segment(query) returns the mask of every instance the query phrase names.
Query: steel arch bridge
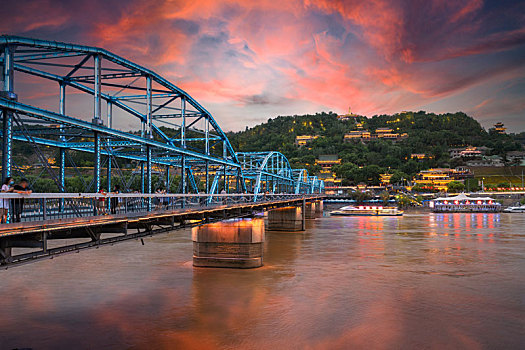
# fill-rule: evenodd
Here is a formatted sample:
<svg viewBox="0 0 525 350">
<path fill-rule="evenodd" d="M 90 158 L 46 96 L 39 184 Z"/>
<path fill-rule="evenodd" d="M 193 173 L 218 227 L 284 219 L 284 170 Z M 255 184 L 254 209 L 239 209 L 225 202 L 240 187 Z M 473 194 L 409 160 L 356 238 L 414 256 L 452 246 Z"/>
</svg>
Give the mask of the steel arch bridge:
<svg viewBox="0 0 525 350">
<path fill-rule="evenodd" d="M 210 113 L 187 93 L 163 77 L 150 70 L 101 48 L 12 36 L 0 36 L 2 79 L 0 98 L 0 108 L 2 115 L 2 179 L 12 175 L 12 170 L 21 168 L 13 163 L 12 151 L 14 142 L 30 143 L 42 164 L 61 192 L 68 192 L 65 179 L 68 159 L 72 169 L 76 167 L 69 153 L 82 152 L 93 154 L 93 181 L 86 185 L 85 192 L 97 192 L 102 188 L 103 170 L 109 192 L 112 186 L 112 178 L 118 177 L 127 191 L 131 190 L 123 178 L 123 162 L 136 168 L 132 173 L 140 177 L 140 193 L 153 193 L 153 175 L 163 178 L 163 183 L 169 191 L 174 178 L 178 177 L 178 187 L 170 192 L 183 193 L 255 193 L 254 200 L 262 192 L 295 193 L 321 193 L 324 188 L 323 182 L 309 175 L 305 169 L 292 169 L 286 157 L 278 152 L 236 153 L 225 134 Z M 49 149 L 58 150 L 58 175 L 50 165 L 46 154 Z M 33 105 L 40 97 L 45 101 L 38 106 Z M 65 108 L 68 100 L 73 100 L 72 108 Z M 51 106 L 49 102 L 54 96 L 57 105 Z"/>
</svg>

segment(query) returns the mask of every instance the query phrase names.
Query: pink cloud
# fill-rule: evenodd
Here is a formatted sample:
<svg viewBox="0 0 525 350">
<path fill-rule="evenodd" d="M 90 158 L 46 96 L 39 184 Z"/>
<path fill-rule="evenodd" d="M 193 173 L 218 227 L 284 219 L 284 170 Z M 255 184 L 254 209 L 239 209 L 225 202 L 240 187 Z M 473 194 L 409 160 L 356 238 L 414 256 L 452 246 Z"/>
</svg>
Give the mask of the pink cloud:
<svg viewBox="0 0 525 350">
<path fill-rule="evenodd" d="M 460 91 L 482 84 L 493 84 L 496 77 L 516 71 L 520 61 L 512 50 L 522 49 L 525 41 L 525 27 L 518 14 L 525 8 L 518 4 L 486 11 L 483 0 L 418 1 L 382 0 L 359 1 L 355 0 L 295 0 L 246 2 L 239 0 L 155 1 L 133 0 L 123 5 L 115 3 L 113 11 L 102 12 L 88 21 L 79 17 L 79 13 L 98 13 L 98 3 L 78 2 L 72 8 L 55 6 L 50 1 L 32 2 L 30 21 L 18 10 L 2 28 L 14 28 L 16 33 L 51 31 L 57 37 L 70 26 L 80 26 L 81 42 L 104 47 L 133 61 L 158 71 L 186 90 L 205 105 L 209 103 L 221 105 L 220 111 L 230 110 L 232 115 L 243 114 L 242 108 L 250 108 L 260 120 L 267 120 L 266 109 L 256 107 L 273 103 L 285 110 L 290 104 L 343 111 L 350 105 L 356 112 L 365 114 L 390 113 L 412 108 L 452 97 Z M 501 56 L 493 62 L 495 53 Z M 43 18 L 40 13 L 50 13 Z"/>
</svg>

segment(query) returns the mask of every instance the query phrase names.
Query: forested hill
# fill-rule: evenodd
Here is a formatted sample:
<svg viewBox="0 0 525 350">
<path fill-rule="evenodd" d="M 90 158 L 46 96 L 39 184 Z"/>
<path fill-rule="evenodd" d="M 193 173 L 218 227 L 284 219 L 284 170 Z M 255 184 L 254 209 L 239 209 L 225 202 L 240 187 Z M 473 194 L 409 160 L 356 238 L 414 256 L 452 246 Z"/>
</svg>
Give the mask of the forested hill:
<svg viewBox="0 0 525 350">
<path fill-rule="evenodd" d="M 383 169 L 398 169 L 410 175 L 422 169 L 450 165 L 449 148 L 469 145 L 476 146 L 485 146 L 492 149 L 492 154 L 503 154 L 508 151 L 521 149 L 521 145 L 511 136 L 498 134 L 491 130 L 487 131 L 474 119 L 461 112 L 455 113 L 437 114 L 421 112 L 405 112 L 393 115 L 381 115 L 370 118 L 358 117 L 343 121 L 338 119 L 335 113 L 320 113 L 313 115 L 280 116 L 244 131 L 227 134 L 235 150 L 244 151 L 260 151 L 279 150 L 288 157 L 293 166 L 305 166 L 312 172 L 316 173 L 319 169 L 313 166 L 316 158 L 324 154 L 338 154 L 343 163 L 347 163 L 351 166 L 361 167 L 374 165 Z M 360 142 L 344 142 L 344 134 L 352 130 L 357 130 L 357 122 L 363 123 L 363 129 L 373 132 L 380 127 L 390 127 L 397 133 L 407 133 L 409 138 L 396 142 L 379 139 L 371 141 L 365 144 Z M 304 147 L 299 147 L 294 144 L 297 135 L 319 135 L 319 137 Z M 423 161 L 409 160 L 412 153 L 425 153 L 433 157 Z"/>
</svg>

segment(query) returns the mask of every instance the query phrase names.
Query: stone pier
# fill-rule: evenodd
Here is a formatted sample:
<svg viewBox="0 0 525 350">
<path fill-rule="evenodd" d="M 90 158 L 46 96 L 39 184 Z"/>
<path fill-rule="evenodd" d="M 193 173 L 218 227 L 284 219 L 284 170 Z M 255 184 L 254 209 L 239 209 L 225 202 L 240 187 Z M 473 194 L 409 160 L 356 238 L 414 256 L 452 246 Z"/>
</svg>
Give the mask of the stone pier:
<svg viewBox="0 0 525 350">
<path fill-rule="evenodd" d="M 268 230 L 277 231 L 305 231 L 305 223 L 304 223 L 306 210 L 303 213 L 303 209 L 300 207 L 287 207 L 283 208 L 273 209 L 268 212 Z"/>
<path fill-rule="evenodd" d="M 263 265 L 264 220 L 261 218 L 251 218 L 249 219 L 236 219 L 228 220 L 217 223 L 207 224 L 192 228 L 193 251 L 193 266 L 200 267 L 218 267 L 241 268 L 255 268 Z"/>
<path fill-rule="evenodd" d="M 308 219 L 314 219 L 316 218 L 317 206 L 317 202 L 306 202 L 305 207 L 305 218 Z"/>
<path fill-rule="evenodd" d="M 316 201 L 315 213 L 317 217 L 321 217 L 323 216 L 324 204 L 322 200 L 318 200 L 320 201 Z"/>
</svg>

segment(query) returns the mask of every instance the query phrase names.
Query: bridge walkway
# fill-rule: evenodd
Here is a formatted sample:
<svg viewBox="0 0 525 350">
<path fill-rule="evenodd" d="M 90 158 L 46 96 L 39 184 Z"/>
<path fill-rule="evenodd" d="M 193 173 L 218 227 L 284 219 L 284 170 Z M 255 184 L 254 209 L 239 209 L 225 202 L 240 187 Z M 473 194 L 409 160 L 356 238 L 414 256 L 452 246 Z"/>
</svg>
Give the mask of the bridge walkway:
<svg viewBox="0 0 525 350">
<path fill-rule="evenodd" d="M 5 268 L 30 262 L 44 258 L 51 258 L 58 255 L 120 242 L 128 240 L 139 239 L 161 233 L 177 230 L 232 218 L 251 216 L 266 210 L 291 206 L 299 206 L 308 201 L 320 200 L 324 197 L 320 195 L 275 195 L 264 200 L 225 204 L 212 204 L 170 209 L 122 213 L 92 216 L 68 217 L 53 219 L 19 222 L 0 225 L 0 263 Z M 221 201 L 229 198 L 225 194 Z"/>
</svg>

